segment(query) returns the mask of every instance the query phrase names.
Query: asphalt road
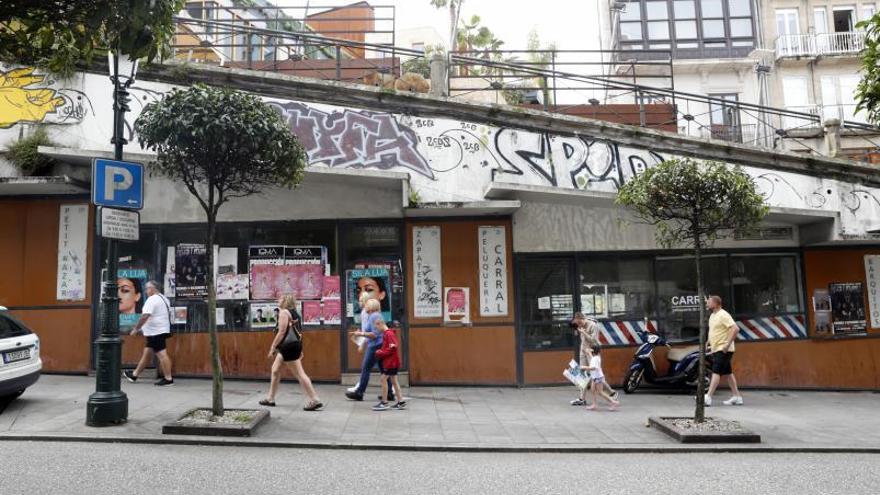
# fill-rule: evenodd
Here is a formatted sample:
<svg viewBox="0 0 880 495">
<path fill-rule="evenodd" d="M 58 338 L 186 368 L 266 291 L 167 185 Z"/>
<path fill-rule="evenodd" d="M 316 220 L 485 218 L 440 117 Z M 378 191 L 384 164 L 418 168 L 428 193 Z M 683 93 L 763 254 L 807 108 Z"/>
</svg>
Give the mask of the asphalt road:
<svg viewBox="0 0 880 495">
<path fill-rule="evenodd" d="M 572 454 L 514 454 L 390 452 L 219 447 L 165 446 L 128 444 L 26 442 L 2 441 L 0 445 L 0 483 L 3 495 L 68 494 L 233 494 L 357 494 L 380 493 L 411 494 L 543 494 L 573 493 L 776 494 L 880 494 L 880 470 L 876 470 L 880 455 L 716 454 L 620 454 L 598 455 Z"/>
</svg>

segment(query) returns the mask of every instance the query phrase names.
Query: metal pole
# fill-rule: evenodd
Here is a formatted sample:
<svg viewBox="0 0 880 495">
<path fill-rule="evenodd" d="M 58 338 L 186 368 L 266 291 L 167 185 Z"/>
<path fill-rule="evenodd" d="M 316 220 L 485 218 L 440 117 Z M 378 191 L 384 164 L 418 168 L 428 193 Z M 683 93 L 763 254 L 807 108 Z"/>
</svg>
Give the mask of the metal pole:
<svg viewBox="0 0 880 495">
<path fill-rule="evenodd" d="M 107 277 L 103 282 L 101 332 L 95 342 L 96 364 L 96 391 L 88 398 L 86 425 L 91 426 L 107 426 L 126 422 L 128 413 L 128 399 L 126 394 L 121 391 L 121 343 L 118 326 L 118 296 L 116 284 L 118 255 L 115 239 L 107 239 Z M 114 62 L 116 76 L 111 78 L 114 85 L 114 120 L 113 133 L 114 155 L 116 160 L 123 160 L 123 146 L 126 142 L 124 135 L 124 113 L 127 109 L 128 94 L 126 90 L 127 84 L 120 84 L 118 70 L 119 53 L 117 52 Z"/>
<path fill-rule="evenodd" d="M 341 48 L 338 42 L 335 46 L 335 55 L 336 59 L 335 63 L 336 75 L 336 80 L 339 81 L 341 80 Z"/>
<path fill-rule="evenodd" d="M 551 51 L 551 69 L 553 73 L 552 81 L 553 81 L 553 106 L 554 112 L 558 108 L 557 101 L 557 88 L 556 65 L 556 50 Z"/>
</svg>

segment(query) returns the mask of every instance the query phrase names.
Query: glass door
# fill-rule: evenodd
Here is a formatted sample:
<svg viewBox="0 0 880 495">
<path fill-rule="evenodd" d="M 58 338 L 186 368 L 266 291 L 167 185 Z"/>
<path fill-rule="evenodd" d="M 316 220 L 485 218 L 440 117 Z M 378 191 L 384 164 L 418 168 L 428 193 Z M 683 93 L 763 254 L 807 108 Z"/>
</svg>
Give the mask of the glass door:
<svg viewBox="0 0 880 495">
<path fill-rule="evenodd" d="M 777 37 L 777 53 L 783 56 L 793 56 L 806 53 L 801 47 L 798 12 L 797 9 L 776 9 Z"/>
</svg>

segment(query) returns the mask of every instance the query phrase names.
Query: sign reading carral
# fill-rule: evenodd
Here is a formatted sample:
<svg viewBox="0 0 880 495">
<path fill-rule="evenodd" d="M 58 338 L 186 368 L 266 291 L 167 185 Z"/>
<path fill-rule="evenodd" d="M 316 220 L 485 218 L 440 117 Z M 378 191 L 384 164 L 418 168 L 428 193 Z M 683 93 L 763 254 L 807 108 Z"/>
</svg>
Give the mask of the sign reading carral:
<svg viewBox="0 0 880 495">
<path fill-rule="evenodd" d="M 504 226 L 489 226 L 487 227 L 479 227 L 478 245 L 479 253 L 479 281 L 480 303 L 480 316 L 508 316 L 507 258 L 506 245 L 506 230 Z"/>
</svg>

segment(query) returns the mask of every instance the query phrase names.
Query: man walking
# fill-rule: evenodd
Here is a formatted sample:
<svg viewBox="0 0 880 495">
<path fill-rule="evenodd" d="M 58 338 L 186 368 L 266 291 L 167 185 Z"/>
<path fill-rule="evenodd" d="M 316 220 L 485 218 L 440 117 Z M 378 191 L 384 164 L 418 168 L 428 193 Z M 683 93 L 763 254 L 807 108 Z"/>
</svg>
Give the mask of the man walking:
<svg viewBox="0 0 880 495">
<path fill-rule="evenodd" d="M 166 340 L 170 333 L 171 310 L 168 300 L 161 294 L 160 285 L 155 281 L 151 280 L 146 283 L 146 292 L 148 296 L 142 311 L 142 315 L 131 332 L 133 336 L 142 331 L 146 339 L 145 348 L 135 371 L 127 371 L 123 373 L 124 377 L 132 383 L 136 382 L 142 371 L 150 362 L 155 353 L 159 361 L 162 377 L 154 383 L 158 386 L 164 386 L 173 385 L 172 368 L 172 362 L 166 351 Z"/>
<path fill-rule="evenodd" d="M 705 406 L 712 406 L 712 397 L 720 382 L 722 376 L 727 377 L 727 381 L 732 393 L 731 398 L 723 402 L 726 405 L 743 405 L 743 399 L 739 392 L 735 377 L 732 371 L 732 360 L 735 349 L 734 341 L 738 332 L 738 327 L 729 313 L 722 308 L 722 298 L 716 295 L 708 297 L 707 308 L 712 313 L 709 318 L 708 342 L 712 358 L 712 374 L 709 389 L 704 398 Z"/>
</svg>

